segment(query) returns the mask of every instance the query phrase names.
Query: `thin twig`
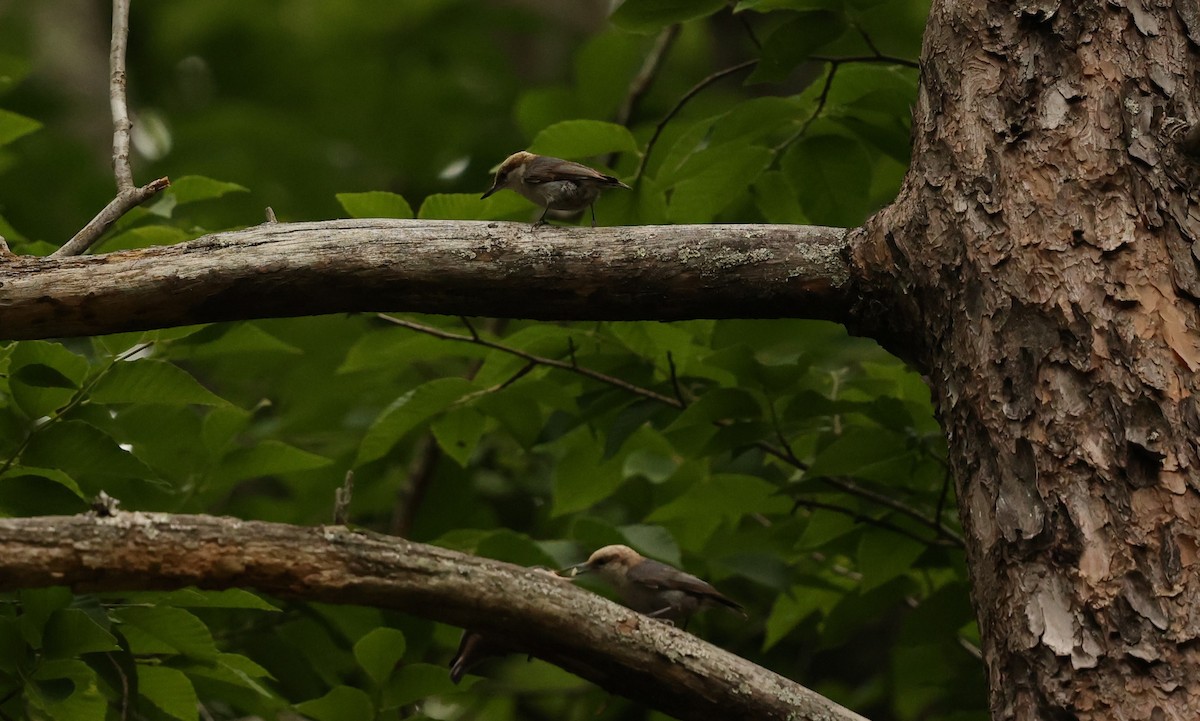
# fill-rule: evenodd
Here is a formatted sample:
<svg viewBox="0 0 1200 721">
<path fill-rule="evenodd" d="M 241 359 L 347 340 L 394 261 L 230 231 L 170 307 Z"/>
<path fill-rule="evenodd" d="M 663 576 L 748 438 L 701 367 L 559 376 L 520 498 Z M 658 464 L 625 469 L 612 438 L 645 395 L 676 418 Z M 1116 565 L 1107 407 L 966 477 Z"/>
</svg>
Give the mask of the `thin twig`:
<svg viewBox="0 0 1200 721">
<path fill-rule="evenodd" d="M 677 37 L 681 27 L 679 23 L 666 26 L 658 35 L 653 46 L 643 62 L 642 66 L 631 82 L 627 94 L 614 117 L 614 122 L 619 125 L 627 126 L 632 118 L 639 103 L 648 92 L 658 73 L 671 46 Z M 604 165 L 610 168 L 614 166 L 620 156 L 620 151 L 615 151 L 606 156 Z"/>
<path fill-rule="evenodd" d="M 435 472 L 442 454 L 441 448 L 432 432 L 428 432 L 418 443 L 418 450 L 409 467 L 407 481 L 397 493 L 390 524 L 390 534 L 406 538 L 410 537 L 419 511 L 435 476 Z M 483 359 L 475 359 L 469 366 L 463 375 L 469 381 L 474 379 L 483 365 Z M 488 332 L 499 334 L 507 321 L 503 319 L 491 318 L 485 321 Z M 506 386 L 529 371 L 523 371 L 501 384 Z M 465 316 L 462 321 L 474 332 L 474 328 Z M 501 388 L 487 389 L 492 393 Z"/>
<path fill-rule="evenodd" d="M 128 25 L 131 0 L 113 0 L 111 45 L 110 50 L 110 102 L 114 128 L 113 139 L 113 167 L 118 191 L 122 194 L 135 188 L 130 161 L 130 141 L 132 122 L 129 117 L 127 100 L 126 53 L 128 38 Z"/>
<path fill-rule="evenodd" d="M 880 54 L 868 56 L 837 56 L 811 55 L 808 59 L 812 61 L 843 64 L 856 63 L 872 63 L 893 64 L 920 70 L 919 62 L 900 57 Z"/>
<path fill-rule="evenodd" d="M 477 336 L 473 337 L 454 333 L 381 313 L 376 316 L 389 323 L 441 339 L 475 344 L 521 358 L 538 365 L 565 370 L 671 407 L 682 411 L 686 406 L 682 401 L 577 364 L 574 355 L 574 343 L 570 340 L 571 362 L 531 354 L 525 351 Z M 936 530 L 940 527 L 937 522 L 926 517 L 918 510 L 886 495 L 861 486 L 848 478 L 822 476 L 816 479 L 848 494 L 862 498 L 911 518 L 921 524 Z M 794 455 L 790 448 L 780 449 L 763 439 L 749 444 L 799 470 L 807 470 L 808 465 Z M 940 533 L 958 546 L 963 546 L 962 538 L 941 527 Z M 716 420 L 714 424 L 723 427 L 730 425 L 728 420 Z"/>
<path fill-rule="evenodd" d="M 632 81 L 627 94 L 615 116 L 615 123 L 627 126 L 635 111 L 638 104 L 647 93 L 656 78 L 668 52 L 678 35 L 681 25 L 673 24 L 663 29 L 657 37 L 653 46 L 647 55 L 639 71 Z M 610 159 L 608 166 L 612 164 Z"/>
<path fill-rule="evenodd" d="M 441 449 L 432 433 L 428 433 L 421 439 L 419 448 L 409 468 L 407 485 L 398 493 L 392 516 L 389 532 L 393 535 L 405 538 L 409 538 L 416 520 L 417 511 L 421 506 L 432 479 L 434 470 L 441 455 Z"/>
<path fill-rule="evenodd" d="M 159 178 L 141 187 L 135 187 L 130 160 L 130 151 L 132 122 L 129 115 L 127 99 L 126 52 L 128 41 L 128 27 L 130 0 L 113 0 L 112 34 L 110 49 L 110 102 L 114 128 L 112 152 L 113 169 L 118 192 L 114 199 L 64 245 L 54 252 L 50 256 L 70 256 L 83 254 L 122 216 L 158 193 L 169 185 L 168 177 Z"/>
<path fill-rule="evenodd" d="M 648 162 L 651 153 L 665 127 L 682 109 L 693 97 L 714 83 L 730 75 L 755 66 L 760 61 L 752 59 L 713 73 L 700 81 L 684 94 L 670 111 L 660 120 L 650 138 L 634 175 L 635 182 L 640 181 Z"/>
<path fill-rule="evenodd" d="M 46 420 L 29 431 L 19 446 L 0 467 L 0 475 L 6 472 L 15 464 L 27 447 L 36 433 L 44 430 L 60 420 L 83 401 L 94 386 L 114 368 L 118 362 L 122 362 L 152 346 L 154 342 L 146 342 L 133 347 L 112 358 L 107 365 L 81 387 L 64 406 L 51 414 Z"/>
<path fill-rule="evenodd" d="M 446 340 L 473 343 L 512 355 L 540 365 L 566 370 L 621 389 L 638 396 L 656 401 L 677 408 L 682 408 L 676 399 L 636 385 L 615 377 L 561 360 L 531 354 L 525 351 L 482 338 L 477 335 L 473 337 L 449 332 L 382 313 L 376 316 L 389 323 L 428 335 Z"/>
<path fill-rule="evenodd" d="M 944 509 L 948 499 L 949 492 L 951 481 L 951 473 L 945 472 L 942 488 L 936 508 L 934 517 L 938 524 L 938 528 L 939 532 L 943 532 L 942 518 Z"/>
<path fill-rule="evenodd" d="M 826 76 L 824 85 L 818 99 L 817 106 L 811 114 L 797 131 L 771 150 L 777 154 L 781 152 L 801 137 L 805 135 L 812 123 L 819 117 L 827 102 L 834 78 L 842 62 L 835 60 L 828 60 L 831 66 Z"/>
<path fill-rule="evenodd" d="M 667 359 L 669 367 L 670 378 L 675 395 L 679 402 L 682 408 L 686 408 L 688 403 L 683 394 L 679 380 L 676 365 L 674 361 L 672 352 L 667 351 Z"/>
<path fill-rule="evenodd" d="M 354 481 L 354 474 L 353 470 L 348 470 L 345 475 L 343 483 L 339 488 L 335 489 L 335 500 L 333 512 L 333 525 L 347 525 L 349 517 L 349 507 L 352 500 Z"/>
<path fill-rule="evenodd" d="M 825 510 L 848 516 L 856 522 L 874 526 L 906 537 L 928 546 L 941 546 L 948 545 L 948 542 L 939 538 L 931 539 L 924 538 L 908 530 L 882 519 L 875 518 L 861 513 L 852 509 L 834 504 L 802 498 L 795 498 L 793 503 L 792 514 L 800 507 Z"/>
</svg>

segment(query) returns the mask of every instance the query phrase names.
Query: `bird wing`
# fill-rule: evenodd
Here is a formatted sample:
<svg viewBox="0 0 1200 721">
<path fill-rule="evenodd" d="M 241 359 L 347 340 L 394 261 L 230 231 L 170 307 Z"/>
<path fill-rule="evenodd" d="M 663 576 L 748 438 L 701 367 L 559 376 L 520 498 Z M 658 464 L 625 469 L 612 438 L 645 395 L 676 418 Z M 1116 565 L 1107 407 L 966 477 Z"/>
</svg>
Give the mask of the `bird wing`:
<svg viewBox="0 0 1200 721">
<path fill-rule="evenodd" d="M 739 611 L 743 610 L 741 605 L 727 598 L 708 583 L 697 577 L 670 566 L 651 559 L 645 559 L 628 570 L 628 577 L 630 581 L 655 590 L 675 590 L 711 600 Z"/>
<path fill-rule="evenodd" d="M 539 156 L 527 164 L 524 176 L 524 183 L 535 184 L 559 180 L 590 180 L 604 185 L 624 187 L 628 187 L 615 177 L 603 174 L 587 166 L 570 161 L 544 156 Z"/>
</svg>

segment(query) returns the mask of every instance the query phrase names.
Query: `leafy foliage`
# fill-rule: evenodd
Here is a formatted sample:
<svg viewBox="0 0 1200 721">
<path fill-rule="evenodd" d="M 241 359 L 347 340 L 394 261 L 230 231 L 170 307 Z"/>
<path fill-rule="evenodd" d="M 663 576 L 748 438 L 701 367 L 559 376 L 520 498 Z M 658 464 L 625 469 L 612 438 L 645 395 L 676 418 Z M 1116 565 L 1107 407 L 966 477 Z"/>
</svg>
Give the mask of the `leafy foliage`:
<svg viewBox="0 0 1200 721">
<path fill-rule="evenodd" d="M 80 513 L 102 489 L 129 509 L 221 514 L 302 524 L 325 523 L 345 470 L 355 470 L 354 523 L 520 564 L 567 565 L 599 545 L 622 542 L 703 576 L 752 609 L 749 622 L 714 612 L 691 627 L 700 634 L 877 719 L 984 718 L 981 665 L 967 650 L 976 642 L 942 441 L 923 381 L 875 345 L 830 324 L 803 320 L 571 324 L 355 316 L 244 322 L 55 342 L 33 341 L 0 345 L 0 514 Z M 908 159 L 908 125 L 925 4 L 917 0 L 743 0 L 731 11 L 727 2 L 625 0 L 610 21 L 587 14 L 584 3 L 502 4 L 433 0 L 357 5 L 301 0 L 283 5 L 162 3 L 135 6 L 129 74 L 142 137 L 135 173 L 175 179 L 162 198 L 127 215 L 103 242 L 103 251 L 175 242 L 258 221 L 266 204 L 282 218 L 378 217 L 531 219 L 532 206 L 511 192 L 479 200 L 493 165 L 521 146 L 605 167 L 635 188 L 606 195 L 596 211 L 602 224 L 705 222 L 859 223 L 894 195 Z M 11 594 L 0 606 L 0 710 L 9 718 L 116 719 L 124 703 L 144 718 L 232 718 L 296 711 L 310 718 L 655 718 L 540 661 L 496 660 L 456 688 L 443 667 L 457 643 L 457 630 L 374 609 L 274 602 L 245 591 L 74 595 L 60 588 Z M 106 202 L 112 186 L 97 138 L 77 135 L 83 98 L 29 69 L 42 36 L 32 4 L 16 4 L 0 22 L 3 47 L 21 49 L 0 62 L 0 232 L 18 253 L 48 253 Z M 684 23 L 625 121 L 619 116 L 658 32 Z"/>
</svg>

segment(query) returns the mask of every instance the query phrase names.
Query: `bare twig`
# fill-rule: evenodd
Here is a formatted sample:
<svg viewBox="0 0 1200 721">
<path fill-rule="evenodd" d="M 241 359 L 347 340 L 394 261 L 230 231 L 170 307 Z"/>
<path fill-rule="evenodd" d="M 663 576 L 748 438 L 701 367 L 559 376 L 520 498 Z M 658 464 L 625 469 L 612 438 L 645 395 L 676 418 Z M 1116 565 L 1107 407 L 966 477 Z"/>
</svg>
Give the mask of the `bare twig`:
<svg viewBox="0 0 1200 721">
<path fill-rule="evenodd" d="M 577 364 L 574 353 L 574 342 L 570 343 L 572 362 L 540 356 L 478 336 L 461 335 L 381 313 L 376 316 L 389 323 L 444 340 L 472 343 L 524 359 L 534 364 L 568 371 L 682 411 L 687 406 L 683 401 Z M 818 480 L 846 493 L 872 502 L 906 516 L 925 526 L 932 528 L 958 546 L 963 546 L 962 538 L 945 529 L 935 520 L 928 518 L 917 509 L 886 495 L 861 486 L 850 479 L 821 476 Z M 749 444 L 797 469 L 806 470 L 809 466 L 794 455 L 790 448 L 781 449 L 764 440 L 759 440 Z M 730 421 L 718 420 L 713 423 L 719 426 L 728 426 Z"/>
<path fill-rule="evenodd" d="M 659 122 L 647 143 L 646 149 L 642 156 L 634 176 L 636 182 L 640 181 L 648 162 L 650 155 L 662 132 L 666 126 L 682 109 L 693 97 L 714 83 L 728 76 L 757 65 L 758 59 L 752 59 L 713 73 L 701 80 L 684 94 L 671 109 Z"/>
<path fill-rule="evenodd" d="M 883 519 L 879 519 L 839 505 L 802 498 L 793 498 L 793 514 L 799 507 L 826 510 L 848 516 L 856 522 L 874 526 L 909 538 L 927 546 L 948 546 L 953 545 L 951 541 L 941 538 L 927 539 Z"/>
<path fill-rule="evenodd" d="M 265 211 L 266 223 L 277 223 L 278 221 L 275 212 L 271 206 L 266 206 Z"/>
<path fill-rule="evenodd" d="M 820 62 L 827 62 L 840 64 L 859 63 L 878 63 L 899 65 L 916 69 L 920 69 L 920 62 L 900 57 L 880 54 L 867 56 L 844 56 L 836 57 L 832 56 L 816 55 L 809 56 L 809 60 Z"/>
<path fill-rule="evenodd" d="M 683 394 L 677 372 L 677 368 L 672 353 L 668 350 L 667 358 L 672 386 L 676 397 L 679 402 L 681 408 L 686 408 L 688 403 Z"/>
<path fill-rule="evenodd" d="M 393 510 L 389 533 L 406 539 L 411 535 L 418 511 L 422 504 L 441 455 L 441 450 L 432 433 L 427 433 L 419 442 L 419 448 L 408 469 L 408 481 L 398 493 Z"/>
<path fill-rule="evenodd" d="M 473 343 L 518 357 L 539 365 L 566 370 L 605 384 L 619 388 L 632 394 L 677 408 L 681 407 L 676 399 L 636 385 L 622 379 L 557 359 L 539 356 L 474 335 L 468 336 L 452 333 L 411 321 L 381 313 L 376 316 L 389 323 L 428 335 L 446 340 Z"/>
<path fill-rule="evenodd" d="M 354 480 L 354 474 L 353 470 L 348 470 L 345 475 L 342 486 L 335 490 L 335 500 L 333 512 L 333 525 L 347 525 L 349 517 L 349 507 L 352 499 Z"/>
<path fill-rule="evenodd" d="M 944 475 L 942 488 L 936 508 L 934 517 L 938 524 L 938 529 L 939 533 L 944 531 L 942 524 L 943 512 L 948 499 L 951 482 L 951 475 L 948 470 Z"/>
<path fill-rule="evenodd" d="M 397 493 L 390 524 L 390 533 L 405 538 L 410 536 L 420 508 L 434 479 L 438 463 L 442 455 L 441 448 L 432 432 L 428 432 L 418 443 L 418 451 L 410 464 L 407 481 Z M 473 397 L 499 391 L 511 384 L 534 368 L 536 364 L 530 363 L 502 383 L 469 395 Z M 485 321 L 487 332 L 500 333 L 507 321 L 501 318 L 490 318 Z M 483 359 L 475 359 L 463 375 L 466 380 L 473 380 L 483 365 Z M 474 328 L 466 317 L 460 318 L 474 334 Z"/>
<path fill-rule="evenodd" d="M 50 255 L 55 256 L 80 255 L 93 245 L 116 221 L 130 210 L 152 197 L 169 185 L 168 177 L 159 178 L 144 186 L 135 187 L 130 161 L 130 141 L 132 122 L 129 116 L 127 98 L 126 56 L 130 0 L 113 0 L 112 36 L 110 50 L 110 102 L 114 128 L 113 139 L 113 168 L 118 192 L 112 201 L 66 243 Z"/>
<path fill-rule="evenodd" d="M 128 37 L 128 23 L 131 0 L 114 0 L 113 5 L 111 45 L 110 47 L 110 101 L 114 127 L 113 140 L 113 166 L 119 194 L 135 189 L 130 161 L 130 141 L 132 122 L 129 117 L 127 101 L 126 52 Z"/>
<path fill-rule="evenodd" d="M 832 59 L 827 61 L 831 65 L 818 99 L 817 105 L 813 112 L 805 121 L 797 131 L 772 149 L 777 155 L 805 134 L 814 121 L 820 116 L 827 102 L 835 75 L 842 61 Z"/>
<path fill-rule="evenodd" d="M 626 96 L 614 117 L 614 123 L 621 125 L 628 125 L 643 97 L 647 94 L 680 30 L 680 24 L 674 24 L 666 27 L 660 32 L 637 74 L 632 80 Z M 612 167 L 620 153 L 615 152 L 608 155 L 605 161 L 605 166 Z"/>
</svg>

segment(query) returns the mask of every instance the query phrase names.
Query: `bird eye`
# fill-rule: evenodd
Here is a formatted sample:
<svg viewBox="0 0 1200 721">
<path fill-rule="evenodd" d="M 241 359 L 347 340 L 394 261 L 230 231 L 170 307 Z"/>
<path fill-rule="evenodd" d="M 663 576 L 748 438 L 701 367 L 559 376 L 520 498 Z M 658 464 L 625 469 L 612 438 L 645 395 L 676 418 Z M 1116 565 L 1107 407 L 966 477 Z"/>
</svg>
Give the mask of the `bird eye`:
<svg viewBox="0 0 1200 721">
<path fill-rule="evenodd" d="M 604 565 L 610 560 L 606 557 L 602 557 L 595 560 L 593 564 L 596 568 Z"/>
</svg>

